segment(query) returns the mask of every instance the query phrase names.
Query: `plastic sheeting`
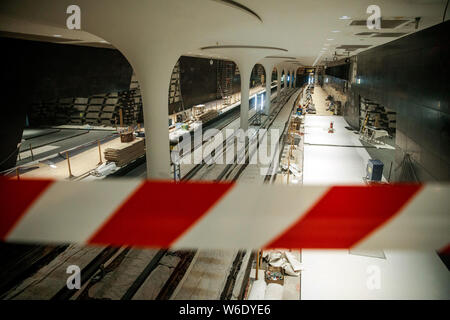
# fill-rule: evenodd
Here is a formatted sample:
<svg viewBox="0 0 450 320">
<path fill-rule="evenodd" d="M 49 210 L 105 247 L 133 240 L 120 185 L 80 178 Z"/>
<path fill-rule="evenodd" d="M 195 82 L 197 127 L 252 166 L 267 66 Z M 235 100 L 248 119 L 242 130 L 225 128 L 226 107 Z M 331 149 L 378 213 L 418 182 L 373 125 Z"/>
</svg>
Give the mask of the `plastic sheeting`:
<svg viewBox="0 0 450 320">
<path fill-rule="evenodd" d="M 273 250 L 271 251 L 264 251 L 263 255 L 263 259 L 272 266 L 277 267 L 282 267 L 286 275 L 293 276 L 298 276 L 303 269 L 302 265 L 295 257 L 291 252 L 282 250 Z"/>
</svg>

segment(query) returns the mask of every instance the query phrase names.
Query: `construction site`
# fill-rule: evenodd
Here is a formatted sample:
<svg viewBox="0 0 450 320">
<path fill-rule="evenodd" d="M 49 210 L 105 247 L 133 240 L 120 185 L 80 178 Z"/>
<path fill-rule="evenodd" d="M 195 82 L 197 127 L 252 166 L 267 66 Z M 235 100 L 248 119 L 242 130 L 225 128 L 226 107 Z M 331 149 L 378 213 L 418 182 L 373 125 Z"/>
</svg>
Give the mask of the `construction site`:
<svg viewBox="0 0 450 320">
<path fill-rule="evenodd" d="M 450 168 L 449 56 L 447 0 L 413 1 L 289 1 L 218 1 L 214 0 L 120 1 L 4 1 L 0 5 L 0 42 L 7 56 L 2 63 L 2 79 L 5 85 L 1 122 L 3 135 L 0 151 L 0 300 L 108 301 L 112 300 L 235 301 L 336 300 L 450 300 Z M 179 316 L 189 309 L 176 309 Z"/>
</svg>

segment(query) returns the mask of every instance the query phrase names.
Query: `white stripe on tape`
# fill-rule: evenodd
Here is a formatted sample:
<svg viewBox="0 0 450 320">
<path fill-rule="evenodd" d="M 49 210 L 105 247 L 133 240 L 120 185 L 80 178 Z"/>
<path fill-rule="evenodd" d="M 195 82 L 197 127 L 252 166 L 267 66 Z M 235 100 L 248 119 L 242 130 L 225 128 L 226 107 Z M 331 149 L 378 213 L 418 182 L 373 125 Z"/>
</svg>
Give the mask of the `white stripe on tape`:
<svg viewBox="0 0 450 320">
<path fill-rule="evenodd" d="M 400 211 L 399 213 L 355 246 L 355 247 L 363 249 L 398 248 L 413 248 L 417 249 L 442 248 L 448 244 L 448 240 L 450 229 L 450 198 L 448 197 L 449 187 L 445 185 L 441 186 L 433 185 L 425 185 Z M 433 233 L 428 231 L 433 229 Z"/>
<path fill-rule="evenodd" d="M 319 200 L 329 187 L 319 186 L 304 188 L 281 186 L 274 187 L 269 185 L 258 186 L 254 188 L 250 185 L 237 184 L 206 214 L 189 230 L 174 243 L 173 247 L 180 248 L 231 248 L 250 247 L 257 248 L 262 247 L 283 232 L 301 217 Z"/>
<path fill-rule="evenodd" d="M 86 242 L 93 234 L 116 210 L 120 205 L 143 181 L 137 180 L 108 181 L 108 193 L 103 190 L 104 182 L 54 182 L 29 209 L 7 237 L 7 241 L 58 242 Z"/>
</svg>

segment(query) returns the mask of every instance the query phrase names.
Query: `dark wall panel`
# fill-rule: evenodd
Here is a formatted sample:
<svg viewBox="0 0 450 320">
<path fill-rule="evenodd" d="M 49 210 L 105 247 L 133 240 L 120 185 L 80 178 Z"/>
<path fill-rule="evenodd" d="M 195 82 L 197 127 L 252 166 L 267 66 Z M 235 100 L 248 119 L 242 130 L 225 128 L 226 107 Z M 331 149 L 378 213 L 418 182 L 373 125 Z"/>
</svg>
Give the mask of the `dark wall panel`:
<svg viewBox="0 0 450 320">
<path fill-rule="evenodd" d="M 396 177 L 400 177 L 402 168 L 401 163 L 407 153 L 412 160 L 412 164 L 418 178 L 423 181 L 435 180 L 442 181 L 450 181 L 449 169 L 450 165 L 449 150 L 450 146 L 449 75 L 449 46 L 448 35 L 450 31 L 450 20 L 432 27 L 364 52 L 357 56 L 357 78 L 361 81 L 352 83 L 349 95 L 350 101 L 343 113 L 347 121 L 353 126 L 357 126 L 359 113 L 359 96 L 373 100 L 397 112 L 396 157 Z"/>
<path fill-rule="evenodd" d="M 216 94 L 217 90 L 216 86 L 217 76 L 217 61 L 213 59 L 213 64 L 210 64 L 210 60 L 192 57 L 182 56 L 180 59 L 181 83 L 180 85 L 185 108 L 193 107 L 192 106 L 216 99 Z"/>
<path fill-rule="evenodd" d="M 85 97 L 99 93 L 120 91 L 129 89 L 132 72 L 131 66 L 118 50 L 48 43 L 5 38 L 0 38 L 0 46 L 3 52 L 3 58 L 0 63 L 2 90 L 0 125 L 4 131 L 0 148 L 0 171 L 15 165 L 17 143 L 21 141 L 26 112 L 32 102 L 53 100 L 68 97 Z"/>
<path fill-rule="evenodd" d="M 85 97 L 99 93 L 120 91 L 128 89 L 131 81 L 132 69 L 129 63 L 118 50 L 71 45 L 55 44 L 4 38 L 0 38 L 0 44 L 2 48 L 6 48 L 12 57 L 10 61 L 3 60 L 2 69 L 7 68 L 9 75 L 3 79 L 13 94 L 22 93 L 27 101 L 44 101 L 67 97 Z"/>
<path fill-rule="evenodd" d="M 341 65 L 325 68 L 325 74 L 328 75 L 338 78 L 346 80 L 348 80 L 349 70 L 349 64 L 343 64 Z"/>
<path fill-rule="evenodd" d="M 186 108 L 190 108 L 195 105 L 211 101 L 219 98 L 217 95 L 217 76 L 218 60 L 212 59 L 212 64 L 210 59 L 183 56 L 180 57 L 181 79 L 181 90 L 185 109 Z M 236 72 L 236 64 L 233 63 L 233 80 L 232 87 L 233 93 L 241 92 L 240 83 L 240 74 Z M 261 78 L 254 67 L 250 81 L 251 86 L 256 86 L 261 84 Z"/>
</svg>

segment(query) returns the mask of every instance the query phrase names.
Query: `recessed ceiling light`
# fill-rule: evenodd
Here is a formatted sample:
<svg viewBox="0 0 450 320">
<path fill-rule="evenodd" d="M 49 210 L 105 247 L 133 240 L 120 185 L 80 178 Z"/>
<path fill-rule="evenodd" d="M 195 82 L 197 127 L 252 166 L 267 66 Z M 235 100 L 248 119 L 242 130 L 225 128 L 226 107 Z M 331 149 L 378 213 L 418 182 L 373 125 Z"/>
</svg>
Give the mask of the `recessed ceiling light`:
<svg viewBox="0 0 450 320">
<path fill-rule="evenodd" d="M 331 32 L 336 33 L 341 32 L 338 30 L 334 30 Z"/>
<path fill-rule="evenodd" d="M 330 39 L 332 38 L 328 39 L 326 40 L 328 41 L 333 41 L 335 39 Z"/>
<path fill-rule="evenodd" d="M 350 17 L 345 15 L 343 16 L 342 16 L 338 19 L 343 20 L 348 20 L 352 18 Z"/>
<path fill-rule="evenodd" d="M 102 43 L 109 43 L 107 41 L 103 40 L 99 41 Z"/>
<path fill-rule="evenodd" d="M 62 35 L 58 34 L 54 34 L 53 37 L 62 37 Z"/>
</svg>

